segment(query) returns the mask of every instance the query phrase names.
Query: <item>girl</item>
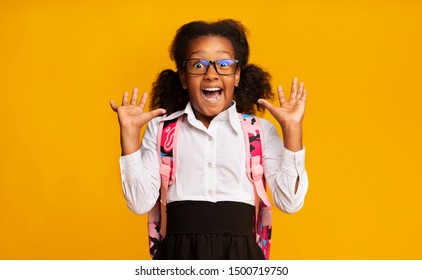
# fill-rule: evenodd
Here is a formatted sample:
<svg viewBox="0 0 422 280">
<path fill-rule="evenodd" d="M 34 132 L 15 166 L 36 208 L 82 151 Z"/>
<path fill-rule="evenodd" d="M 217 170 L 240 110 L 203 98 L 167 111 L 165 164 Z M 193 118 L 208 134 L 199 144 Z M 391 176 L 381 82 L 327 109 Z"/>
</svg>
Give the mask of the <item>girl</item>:
<svg viewBox="0 0 422 280">
<path fill-rule="evenodd" d="M 120 161 L 123 188 L 128 207 L 137 214 L 146 213 L 153 207 L 159 195 L 160 186 L 159 163 L 157 152 L 157 137 L 160 115 L 167 113 L 164 119 L 171 119 L 184 115 L 179 131 L 177 151 L 178 155 L 175 181 L 168 191 L 167 200 L 167 233 L 156 254 L 154 259 L 264 259 L 264 255 L 255 241 L 255 237 L 252 233 L 255 199 L 254 189 L 246 174 L 244 136 L 237 113 L 251 113 L 268 109 L 280 125 L 283 133 L 284 145 L 273 125 L 269 121 L 261 120 L 264 132 L 263 165 L 266 179 L 276 206 L 286 213 L 294 213 L 303 206 L 308 184 L 304 163 L 305 152 L 302 146 L 302 121 L 305 109 L 306 91 L 302 82 L 298 84 L 297 78 L 293 79 L 290 99 L 286 99 L 280 86 L 278 90 L 280 106 L 275 106 L 265 99 L 272 99 L 270 75 L 255 65 L 248 64 L 249 48 L 244 27 L 238 22 L 230 19 L 209 23 L 199 21 L 186 24 L 178 30 L 171 47 L 171 57 L 176 63 L 177 72 L 166 70 L 162 71 L 153 86 L 151 112 L 144 111 L 148 93 L 144 93 L 138 105 L 138 91 L 135 87 L 129 102 L 129 94 L 125 91 L 121 107 L 110 101 L 112 109 L 117 112 L 120 128 L 122 155 Z M 140 144 L 140 130 L 144 124 L 149 124 Z"/>
</svg>

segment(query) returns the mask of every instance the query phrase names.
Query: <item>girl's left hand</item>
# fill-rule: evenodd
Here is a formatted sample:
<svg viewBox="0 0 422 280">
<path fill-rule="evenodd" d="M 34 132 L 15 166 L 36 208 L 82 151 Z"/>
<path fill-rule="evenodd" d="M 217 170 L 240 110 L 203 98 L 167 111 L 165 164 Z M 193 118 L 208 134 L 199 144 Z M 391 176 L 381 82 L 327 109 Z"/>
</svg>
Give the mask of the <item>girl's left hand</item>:
<svg viewBox="0 0 422 280">
<path fill-rule="evenodd" d="M 275 106 L 268 101 L 264 99 L 259 99 L 258 102 L 266 108 L 274 117 L 281 125 L 282 129 L 291 126 L 301 126 L 304 115 L 307 92 L 304 87 L 304 83 L 301 81 L 298 88 L 298 78 L 294 78 L 292 84 L 290 98 L 289 100 L 286 100 L 281 85 L 277 88 L 280 105 L 280 107 Z"/>
</svg>

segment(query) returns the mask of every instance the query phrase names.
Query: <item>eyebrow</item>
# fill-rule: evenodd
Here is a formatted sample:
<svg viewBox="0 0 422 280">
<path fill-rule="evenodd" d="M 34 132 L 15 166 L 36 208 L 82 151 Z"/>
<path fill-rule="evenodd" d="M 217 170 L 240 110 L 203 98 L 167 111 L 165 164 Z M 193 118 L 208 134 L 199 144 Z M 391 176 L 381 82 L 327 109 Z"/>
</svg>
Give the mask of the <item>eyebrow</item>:
<svg viewBox="0 0 422 280">
<path fill-rule="evenodd" d="M 191 52 L 189 56 L 191 56 L 195 54 L 203 54 L 204 52 L 203 50 L 199 50 L 197 51 Z M 222 53 L 230 55 L 231 53 L 227 51 L 222 50 L 218 50 L 220 51 L 217 51 L 217 53 Z"/>
</svg>

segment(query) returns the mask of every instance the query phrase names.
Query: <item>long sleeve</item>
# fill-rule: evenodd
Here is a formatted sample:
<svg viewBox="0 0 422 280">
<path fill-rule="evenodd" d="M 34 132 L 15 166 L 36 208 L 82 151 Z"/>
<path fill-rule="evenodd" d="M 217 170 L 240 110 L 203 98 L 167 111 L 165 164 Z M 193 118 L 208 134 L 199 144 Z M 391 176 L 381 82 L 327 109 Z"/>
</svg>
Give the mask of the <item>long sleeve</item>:
<svg viewBox="0 0 422 280">
<path fill-rule="evenodd" d="M 234 107 L 215 117 L 208 129 L 195 119 L 193 111 L 188 105 L 186 110 L 175 113 L 167 118 L 177 117 L 186 112 L 186 116 L 181 123 L 178 137 L 176 166 L 176 177 L 168 192 L 167 202 L 190 200 L 195 200 L 215 202 L 220 201 L 234 201 L 247 203 L 253 205 L 255 198 L 252 184 L 246 173 L 246 158 L 243 132 Z M 303 205 L 308 186 L 308 180 L 304 164 L 305 150 L 294 153 L 285 149 L 283 143 L 274 126 L 268 121 L 261 119 L 264 132 L 264 144 L 263 163 L 265 176 L 275 203 L 281 210 L 287 213 L 293 213 L 299 210 Z M 120 157 L 120 162 L 123 190 L 127 205 L 134 212 L 138 214 L 147 213 L 154 205 L 159 195 L 160 185 L 159 165 L 157 149 L 157 135 L 160 118 L 156 118 L 149 122 L 143 138 L 140 150 L 132 154 Z M 299 179 L 298 189 L 295 194 L 296 179 Z"/>
<path fill-rule="evenodd" d="M 132 154 L 120 157 L 120 169 L 121 173 L 123 190 L 125 199 L 128 206 L 134 213 L 139 214 L 147 213 L 154 205 L 159 195 L 160 183 L 157 149 L 156 143 L 157 141 L 156 137 L 158 129 L 158 125 L 159 119 L 157 118 L 148 123 L 148 125 L 142 140 L 142 144 L 140 150 Z"/>
<path fill-rule="evenodd" d="M 277 131 L 273 125 L 267 121 L 262 121 L 265 136 L 264 157 L 264 170 L 268 185 L 271 191 L 275 203 L 284 213 L 294 213 L 300 210 L 303 206 L 308 187 L 308 180 L 307 173 L 305 169 L 305 148 L 297 152 L 292 152 L 284 148 L 283 143 Z M 299 181 L 297 192 L 295 193 L 297 179 Z"/>
</svg>

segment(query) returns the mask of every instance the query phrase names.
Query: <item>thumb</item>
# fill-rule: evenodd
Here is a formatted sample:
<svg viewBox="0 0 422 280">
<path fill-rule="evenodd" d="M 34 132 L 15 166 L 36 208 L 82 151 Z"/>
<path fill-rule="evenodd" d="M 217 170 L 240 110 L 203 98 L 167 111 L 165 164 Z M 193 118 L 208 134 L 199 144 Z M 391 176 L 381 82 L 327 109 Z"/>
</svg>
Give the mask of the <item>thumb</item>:
<svg viewBox="0 0 422 280">
<path fill-rule="evenodd" d="M 271 114 L 273 114 L 276 108 L 272 103 L 264 99 L 258 99 L 258 103 L 265 107 Z"/>
<path fill-rule="evenodd" d="M 160 115 L 165 114 L 166 110 L 164 109 L 159 108 L 152 111 L 147 112 L 142 114 L 141 117 L 140 122 L 141 120 L 141 126 L 142 126 L 150 121 L 154 118 Z"/>
<path fill-rule="evenodd" d="M 111 109 L 115 112 L 117 112 L 117 108 L 119 107 L 115 104 L 114 100 L 110 100 L 109 103 L 111 107 Z"/>
<path fill-rule="evenodd" d="M 156 109 L 152 111 L 148 112 L 148 119 L 150 120 L 158 116 L 162 115 L 166 113 L 166 110 L 161 108 L 157 108 L 159 109 Z"/>
</svg>

